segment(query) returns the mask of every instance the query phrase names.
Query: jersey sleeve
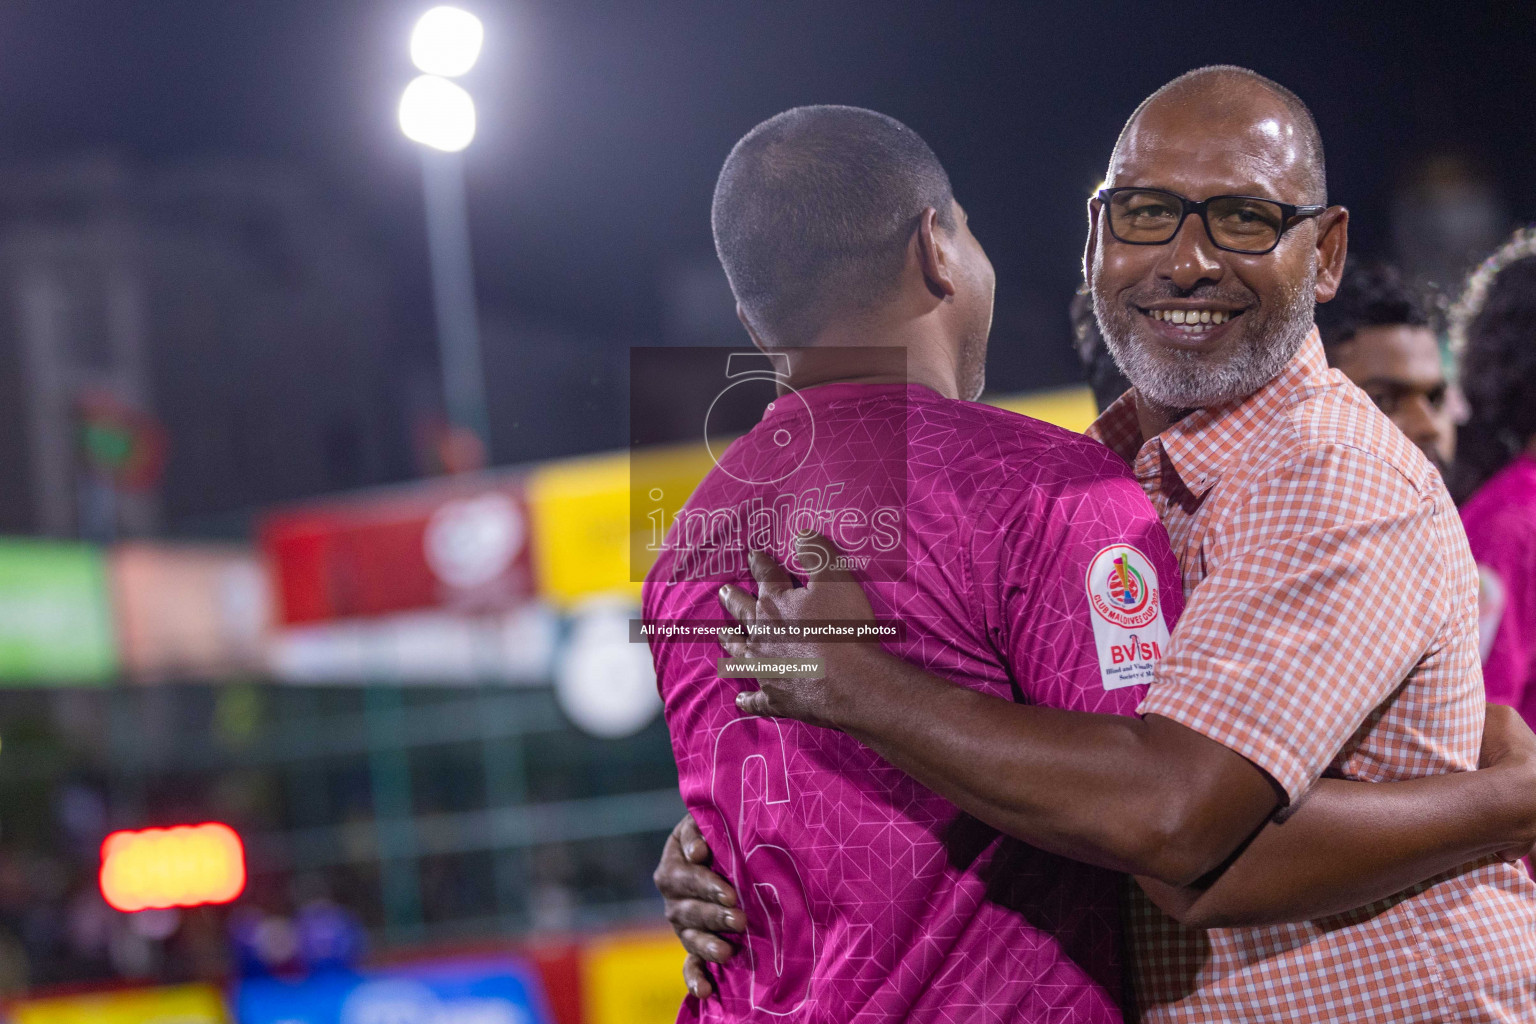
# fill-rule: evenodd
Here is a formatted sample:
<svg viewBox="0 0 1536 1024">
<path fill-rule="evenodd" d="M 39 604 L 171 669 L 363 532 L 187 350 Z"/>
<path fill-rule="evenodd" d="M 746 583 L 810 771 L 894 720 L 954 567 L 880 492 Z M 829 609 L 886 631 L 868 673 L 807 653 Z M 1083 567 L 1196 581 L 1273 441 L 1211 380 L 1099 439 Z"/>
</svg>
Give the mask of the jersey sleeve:
<svg viewBox="0 0 1536 1024">
<path fill-rule="evenodd" d="M 1167 650 L 1169 633 L 1183 605 L 1179 574 L 1166 534 L 1150 502 L 1116 457 L 1107 452 L 1098 473 L 1073 478 L 1012 508 L 997 526 L 996 573 L 988 625 L 992 642 L 1006 662 L 1022 700 L 1036 705 L 1100 713 L 1133 714 L 1151 676 L 1151 666 Z M 1117 601 L 1134 608 L 1134 614 L 1111 621 Z M 1130 585 L 1115 596 L 1106 585 L 1117 582 Z M 1095 608 L 1096 589 L 1102 606 Z"/>
<path fill-rule="evenodd" d="M 1169 656 L 1161 662 L 1142 712 L 1165 716 L 1236 751 L 1268 773 L 1294 802 L 1319 777 L 1373 710 L 1386 701 L 1428 649 L 1449 614 L 1439 576 L 1447 570 L 1436 516 L 1453 515 L 1378 457 L 1349 446 L 1326 445 L 1303 452 L 1255 486 L 1205 547 L 1212 567 L 1191 596 Z"/>
</svg>

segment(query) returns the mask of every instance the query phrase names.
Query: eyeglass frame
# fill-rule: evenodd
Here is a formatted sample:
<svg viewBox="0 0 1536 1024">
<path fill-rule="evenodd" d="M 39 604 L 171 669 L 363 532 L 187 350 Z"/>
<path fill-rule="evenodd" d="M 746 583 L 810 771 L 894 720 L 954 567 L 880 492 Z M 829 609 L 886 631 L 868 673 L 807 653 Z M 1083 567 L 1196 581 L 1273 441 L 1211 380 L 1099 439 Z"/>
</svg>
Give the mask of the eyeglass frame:
<svg viewBox="0 0 1536 1024">
<path fill-rule="evenodd" d="M 1168 238 L 1161 241 L 1134 241 L 1121 238 L 1115 230 L 1112 215 L 1106 211 L 1106 223 L 1112 236 L 1117 242 L 1130 245 L 1165 245 L 1174 241 L 1189 216 L 1193 214 L 1199 217 L 1209 240 L 1220 250 L 1243 255 L 1265 255 L 1275 250 L 1286 232 L 1301 220 L 1320 216 L 1330 208 L 1326 205 L 1295 205 L 1264 197 L 1222 194 L 1195 201 L 1167 189 L 1133 186 L 1120 186 L 1098 190 L 1095 197 L 1108 209 L 1114 195 L 1127 192 L 1155 193 L 1178 200 L 1181 205 L 1181 214 L 1178 224 Z M 1209 224 L 1207 210 L 1209 204 L 1221 199 L 1242 199 L 1268 203 L 1280 208 L 1283 217 L 1274 241 L 1268 248 L 1260 250 L 1237 249 L 1223 244 L 1216 240 Z"/>
</svg>

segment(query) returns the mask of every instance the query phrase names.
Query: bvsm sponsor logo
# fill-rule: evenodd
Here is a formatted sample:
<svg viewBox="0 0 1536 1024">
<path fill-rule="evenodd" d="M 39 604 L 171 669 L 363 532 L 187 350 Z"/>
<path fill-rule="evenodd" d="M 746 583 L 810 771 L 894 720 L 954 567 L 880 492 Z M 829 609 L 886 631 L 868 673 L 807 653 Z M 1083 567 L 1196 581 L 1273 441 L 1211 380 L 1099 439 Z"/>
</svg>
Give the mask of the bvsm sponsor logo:
<svg viewBox="0 0 1536 1024">
<path fill-rule="evenodd" d="M 1099 551 L 1090 562 L 1086 576 L 1086 587 L 1103 685 L 1107 690 L 1151 682 L 1154 663 L 1161 658 L 1168 645 L 1169 633 L 1162 612 L 1157 574 L 1147 557 L 1131 545 L 1112 545 Z"/>
</svg>

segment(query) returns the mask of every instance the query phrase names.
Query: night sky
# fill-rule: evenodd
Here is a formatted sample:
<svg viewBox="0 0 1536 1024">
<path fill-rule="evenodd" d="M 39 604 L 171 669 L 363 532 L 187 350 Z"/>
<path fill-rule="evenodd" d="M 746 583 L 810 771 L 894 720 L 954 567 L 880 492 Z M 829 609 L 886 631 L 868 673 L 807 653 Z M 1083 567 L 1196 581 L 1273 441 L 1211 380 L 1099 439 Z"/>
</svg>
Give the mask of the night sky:
<svg viewBox="0 0 1536 1024">
<path fill-rule="evenodd" d="M 1177 73 L 1212 61 L 1245 64 L 1290 86 L 1314 107 L 1327 145 L 1332 197 L 1352 207 L 1355 249 L 1385 255 L 1390 197 L 1405 164 L 1434 149 L 1464 153 L 1496 180 L 1514 217 L 1536 216 L 1536 5 L 1210 4 L 736 3 L 596 3 L 589 0 L 464 0 L 487 24 L 487 52 L 465 83 L 478 100 L 482 129 L 467 158 L 482 306 L 615 338 L 615 344 L 657 340 L 664 324 L 660 282 L 671 265 L 711 257 L 707 207 L 715 173 L 733 141 L 759 120 L 793 104 L 833 101 L 872 107 L 904 120 L 924 135 L 945 163 L 999 274 L 998 340 L 1065 336 L 1065 305 L 1076 280 L 1086 200 L 1124 118 L 1144 95 Z M 428 0 L 253 0 L 197 3 L 166 0 L 6 0 L 0 7 L 0 142 L 7 160 L 103 151 L 151 162 L 240 154 L 305 166 L 385 254 L 409 331 L 430 346 L 430 316 L 416 151 L 395 128 L 395 102 L 413 72 L 405 48 L 410 26 Z M 1030 383 L 1020 351 L 998 353 L 993 383 L 1016 388 Z"/>
</svg>

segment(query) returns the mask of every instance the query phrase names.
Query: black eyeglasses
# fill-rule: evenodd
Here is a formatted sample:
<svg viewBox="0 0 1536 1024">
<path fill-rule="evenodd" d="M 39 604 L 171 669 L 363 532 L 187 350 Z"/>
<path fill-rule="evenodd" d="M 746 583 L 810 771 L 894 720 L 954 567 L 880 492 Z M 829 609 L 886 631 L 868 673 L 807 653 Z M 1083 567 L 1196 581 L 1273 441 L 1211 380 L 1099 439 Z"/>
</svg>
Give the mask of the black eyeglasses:
<svg viewBox="0 0 1536 1024">
<path fill-rule="evenodd" d="M 1321 215 L 1328 207 L 1320 205 L 1299 206 L 1257 197 L 1230 195 L 1213 196 L 1201 201 L 1193 201 L 1167 190 L 1132 187 L 1116 187 L 1099 190 L 1097 197 L 1106 206 L 1111 234 L 1119 242 L 1137 245 L 1164 245 L 1174 238 L 1186 218 L 1192 214 L 1199 216 L 1212 243 L 1222 250 L 1243 254 L 1265 254 L 1273 250 L 1286 230 L 1300 220 Z"/>
</svg>

